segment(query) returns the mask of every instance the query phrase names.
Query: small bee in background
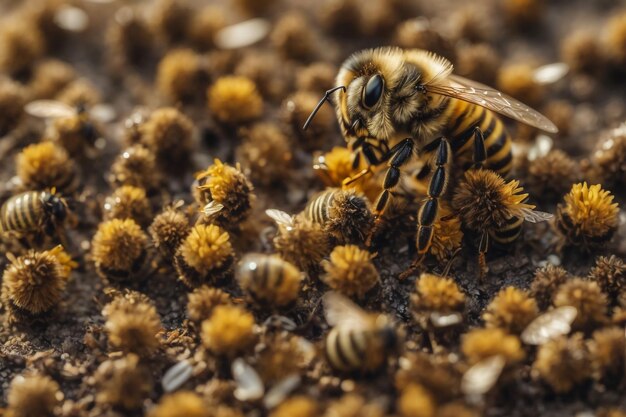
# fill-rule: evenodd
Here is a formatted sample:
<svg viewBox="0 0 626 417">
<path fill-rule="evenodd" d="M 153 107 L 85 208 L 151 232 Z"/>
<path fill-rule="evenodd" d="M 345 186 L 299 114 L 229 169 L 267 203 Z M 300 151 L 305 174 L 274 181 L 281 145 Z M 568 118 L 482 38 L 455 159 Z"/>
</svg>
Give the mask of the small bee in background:
<svg viewBox="0 0 626 417">
<path fill-rule="evenodd" d="M 335 370 L 347 372 L 353 371 L 372 372 L 381 368 L 386 362 L 389 355 L 399 347 L 399 334 L 388 317 L 382 314 L 367 313 L 351 301 L 335 292 L 329 292 L 323 297 L 325 320 L 333 327 L 325 339 L 324 350 L 329 363 Z"/>
</svg>

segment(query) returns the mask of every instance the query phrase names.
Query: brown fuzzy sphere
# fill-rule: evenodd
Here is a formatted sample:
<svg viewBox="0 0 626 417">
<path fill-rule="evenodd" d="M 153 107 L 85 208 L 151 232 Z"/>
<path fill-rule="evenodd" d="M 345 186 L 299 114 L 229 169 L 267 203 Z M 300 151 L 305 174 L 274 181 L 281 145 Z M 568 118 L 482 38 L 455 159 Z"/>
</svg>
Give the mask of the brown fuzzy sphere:
<svg viewBox="0 0 626 417">
<path fill-rule="evenodd" d="M 157 69 L 156 86 L 159 92 L 171 102 L 188 102 L 199 96 L 199 94 L 206 86 L 206 74 L 203 73 L 201 57 L 191 49 L 175 49 L 168 52 L 160 61 Z"/>
<path fill-rule="evenodd" d="M 536 272 L 530 288 L 530 294 L 536 301 L 540 309 L 544 310 L 550 306 L 554 295 L 559 287 L 568 280 L 570 276 L 566 270 L 559 266 L 555 266 L 551 264 L 537 270 Z"/>
<path fill-rule="evenodd" d="M 594 73 L 602 69 L 606 61 L 606 57 L 597 34 L 593 31 L 586 29 L 581 29 L 568 34 L 562 41 L 560 49 L 560 55 L 562 60 L 569 65 L 570 69 L 575 72 Z"/>
<path fill-rule="evenodd" d="M 258 353 L 258 361 L 254 366 L 265 383 L 272 384 L 282 380 L 287 377 L 292 375 L 301 373 L 307 362 L 307 355 L 303 350 L 302 346 L 303 340 L 300 336 L 296 336 L 287 332 L 270 335 L 263 341 L 265 348 Z"/>
<path fill-rule="evenodd" d="M 626 62 L 626 13 L 622 11 L 622 12 L 612 17 L 611 18 L 606 25 L 605 48 L 609 55 L 609 58 L 616 67 L 623 67 Z"/>
<path fill-rule="evenodd" d="M 209 87 L 207 95 L 208 99 L 208 106 L 211 113 L 218 121 L 228 124 L 233 124 L 252 121 L 259 118 L 263 112 L 263 100 L 254 82 L 250 78 L 239 76 L 225 76 L 217 79 L 213 85 Z"/>
<path fill-rule="evenodd" d="M 559 287 L 554 297 L 553 303 L 556 307 L 567 306 L 572 306 L 579 310 L 572 327 L 578 330 L 588 330 L 607 321 L 607 298 L 596 282 L 584 280 L 580 278 L 574 278 L 563 284 Z"/>
<path fill-rule="evenodd" d="M 525 292 L 514 287 L 506 287 L 499 292 L 487 307 L 483 317 L 487 327 L 501 328 L 510 333 L 519 334 L 526 328 L 528 324 L 538 316 L 539 312 L 536 301 Z"/>
<path fill-rule="evenodd" d="M 562 393 L 570 391 L 574 386 L 590 377 L 589 356 L 582 334 L 577 333 L 570 337 L 562 336 L 551 340 L 540 346 L 536 359 L 532 366 L 534 371 L 545 381 L 550 385 L 553 390 L 558 393 Z"/>
<path fill-rule="evenodd" d="M 26 255 L 15 258 L 10 258 L 11 262 L 4 271 L 2 282 L 2 301 L 5 308 L 9 310 L 11 321 L 18 321 L 43 314 L 55 308 L 59 303 L 62 297 L 71 272 L 76 265 L 60 245 L 51 250 L 42 252 L 29 251 Z"/>
<path fill-rule="evenodd" d="M 295 215 L 292 226 L 278 225 L 278 232 L 273 241 L 274 246 L 277 252 L 286 260 L 292 263 L 302 270 L 307 271 L 312 271 L 318 269 L 323 258 L 327 256 L 331 249 L 328 237 L 322 226 L 305 218 L 303 215 Z"/>
<path fill-rule="evenodd" d="M 614 305 L 620 296 L 626 289 L 626 266 L 622 260 L 614 255 L 608 257 L 601 256 L 596 259 L 596 263 L 589 273 L 588 278 L 598 284 L 604 293 L 608 295 Z"/>
<path fill-rule="evenodd" d="M 302 129 L 305 122 L 318 103 L 320 98 L 320 92 L 314 92 L 299 91 L 286 99 L 283 103 L 281 110 L 282 119 L 291 130 L 293 134 L 295 145 L 309 151 L 317 150 L 324 148 L 328 135 L 336 129 L 336 117 L 333 110 L 330 106 L 322 106 L 317 113 L 314 119 L 306 131 Z"/>
<path fill-rule="evenodd" d="M 187 32 L 187 39 L 197 50 L 204 51 L 214 48 L 214 36 L 219 30 L 226 26 L 227 22 L 224 9 L 217 6 L 210 5 L 205 7 L 193 14 L 190 25 Z"/>
<path fill-rule="evenodd" d="M 249 128 L 242 131 L 243 140 L 236 150 L 237 160 L 240 161 L 245 172 L 249 172 L 249 176 L 253 182 L 267 186 L 277 182 L 282 182 L 287 178 L 291 170 L 293 156 L 291 150 L 291 145 L 288 138 L 276 124 L 265 122 L 256 124 Z"/>
<path fill-rule="evenodd" d="M 43 55 L 45 47 L 43 38 L 40 30 L 27 20 L 11 18 L 5 18 L 0 29 L 0 71 L 14 75 L 18 75 L 30 69 L 34 62 Z"/>
<path fill-rule="evenodd" d="M 77 75 L 74 69 L 71 65 L 56 59 L 46 59 L 35 66 L 28 85 L 29 92 L 31 99 L 52 99 L 75 79 Z"/>
<path fill-rule="evenodd" d="M 152 389 L 152 384 L 150 371 L 139 363 L 139 357 L 132 353 L 115 360 L 108 360 L 102 363 L 98 368 L 95 374 L 95 378 L 98 388 L 96 399 L 97 403 L 109 404 L 127 410 L 135 410 L 140 408 L 149 395 Z"/>
<path fill-rule="evenodd" d="M 422 18 L 415 18 L 403 22 L 396 29 L 393 39 L 393 44 L 405 49 L 422 49 L 433 52 L 450 60 L 455 61 L 457 52 L 454 45 L 438 31 L 426 20 Z"/>
<path fill-rule="evenodd" d="M 104 220 L 119 219 L 131 219 L 143 226 L 147 226 L 153 218 L 151 206 L 144 189 L 132 186 L 125 185 L 118 188 L 110 195 L 106 199 L 104 205 Z"/>
<path fill-rule="evenodd" d="M 384 417 L 385 413 L 381 406 L 376 402 L 371 399 L 366 398 L 361 395 L 353 393 L 344 394 L 340 399 L 334 401 L 329 404 L 324 417 Z"/>
<path fill-rule="evenodd" d="M 530 163 L 528 173 L 527 184 L 528 188 L 532 195 L 539 197 L 543 200 L 555 201 L 570 190 L 573 184 L 576 183 L 580 176 L 580 169 L 577 163 L 561 150 L 552 150 L 546 155 L 536 159 Z"/>
<path fill-rule="evenodd" d="M 106 31 L 105 40 L 114 65 L 119 67 L 128 64 L 135 65 L 140 63 L 144 60 L 151 50 L 154 41 L 152 32 L 147 21 L 141 14 L 130 8 L 126 7 L 119 10 L 114 19 L 112 19 Z"/>
<path fill-rule="evenodd" d="M 330 259 L 322 262 L 325 273 L 322 277 L 322 281 L 333 289 L 349 296 L 361 298 L 379 282 L 379 274 L 372 262 L 374 256 L 370 253 L 354 245 L 348 245 L 344 246 L 338 246 L 334 248 L 330 255 Z"/>
<path fill-rule="evenodd" d="M 452 206 L 460 217 L 464 225 L 475 231 L 493 230 L 503 226 L 510 217 L 520 215 L 520 209 L 534 207 L 524 203 L 528 194 L 524 194 L 517 180 L 507 182 L 495 172 L 488 170 L 467 170 L 452 199 Z"/>
<path fill-rule="evenodd" d="M 397 402 L 397 409 L 402 417 L 435 417 L 436 403 L 429 391 L 419 384 L 410 384 L 401 392 Z"/>
<path fill-rule="evenodd" d="M 200 396 L 190 391 L 181 391 L 170 394 L 164 396 L 156 407 L 155 407 L 148 413 L 148 417 L 213 417 L 213 414 L 210 409 Z"/>
<path fill-rule="evenodd" d="M 262 15 L 268 11 L 278 1 L 274 0 L 233 0 L 233 2 L 237 7 L 241 11 L 246 14 L 252 16 L 257 16 Z"/>
<path fill-rule="evenodd" d="M 110 182 L 118 186 L 126 185 L 152 190 L 156 188 L 161 181 L 161 176 L 156 166 L 156 158 L 153 152 L 144 146 L 138 145 L 133 145 L 123 151 L 114 161 L 111 167 Z"/>
<path fill-rule="evenodd" d="M 503 3 L 503 10 L 505 19 L 510 24 L 521 29 L 525 29 L 536 26 L 539 22 L 543 14 L 543 0 L 505 0 Z"/>
<path fill-rule="evenodd" d="M 447 355 L 436 356 L 423 352 L 412 352 L 407 354 L 404 360 L 405 364 L 397 371 L 395 378 L 395 385 L 398 390 L 403 390 L 411 384 L 420 384 L 437 397 L 437 402 L 447 402 L 459 395 L 462 375 L 461 370 L 447 359 Z"/>
<path fill-rule="evenodd" d="M 320 94 L 334 85 L 337 70 L 336 66 L 329 63 L 320 61 L 307 66 L 297 73 L 296 78 L 296 89 L 299 91 L 308 91 Z"/>
<path fill-rule="evenodd" d="M 234 356 L 244 351 L 251 345 L 255 338 L 254 329 L 254 316 L 241 307 L 225 305 L 221 305 L 216 307 L 210 317 L 202 323 L 202 327 L 201 336 L 203 345 L 209 350 L 214 353 L 220 355 Z"/>
<path fill-rule="evenodd" d="M 471 45 L 459 49 L 457 60 L 456 70 L 458 74 L 473 80 L 489 85 L 494 85 L 501 63 L 501 59 L 496 50 L 491 45 L 484 43 Z"/>
<path fill-rule="evenodd" d="M 85 78 L 81 78 L 73 81 L 60 91 L 56 98 L 58 100 L 72 107 L 87 106 L 91 106 L 102 102 L 102 95 L 99 89 L 93 84 Z"/>
<path fill-rule="evenodd" d="M 190 319 L 195 322 L 199 323 L 209 318 L 216 307 L 222 305 L 230 305 L 232 302 L 230 295 L 220 289 L 203 285 L 192 292 L 188 294 L 187 312 Z"/>
<path fill-rule="evenodd" d="M 20 85 L 7 79 L 0 79 L 0 137 L 2 137 L 17 127 L 23 116 L 23 107 L 26 102 L 25 97 L 25 93 Z"/>
<path fill-rule="evenodd" d="M 612 189 L 619 189 L 619 187 L 626 187 L 626 125 L 623 125 L 613 130 L 599 139 L 591 159 L 592 169 L 592 173 L 601 184 Z"/>
<path fill-rule="evenodd" d="M 407 16 L 407 10 L 403 10 L 403 0 L 373 0 L 365 3 L 361 15 L 361 30 L 365 36 L 376 36 L 387 37 L 401 22 L 401 20 Z"/>
<path fill-rule="evenodd" d="M 91 254 L 100 275 L 114 281 L 123 280 L 130 278 L 135 279 L 140 278 L 134 274 L 141 269 L 145 260 L 148 238 L 139 225 L 132 219 L 115 219 L 100 223 L 92 241 L 92 250 Z"/>
<path fill-rule="evenodd" d="M 273 46 L 277 50 L 286 58 L 301 61 L 309 61 L 313 59 L 317 52 L 317 42 L 312 25 L 308 21 L 306 16 L 298 12 L 290 12 L 282 16 L 275 25 L 271 35 L 271 41 Z"/>
<path fill-rule="evenodd" d="M 235 276 L 242 290 L 250 296 L 257 303 L 271 308 L 288 306 L 298 298 L 304 276 L 300 270 L 292 264 L 284 260 L 279 255 L 249 254 L 242 258 L 236 270 Z"/>
<path fill-rule="evenodd" d="M 324 0 L 318 9 L 318 15 L 320 23 L 324 30 L 334 35 L 345 36 L 354 36 L 355 33 L 359 33 L 361 29 L 362 23 L 361 4 L 356 0 Z"/>
<path fill-rule="evenodd" d="M 72 156 L 83 156 L 86 150 L 93 146 L 95 140 L 100 135 L 101 127 L 92 120 L 86 120 L 82 115 L 76 114 L 71 116 L 58 118 L 51 121 L 51 128 L 47 130 L 45 134 L 47 139 L 60 145 Z M 89 125 L 90 131 L 86 129 Z"/>
<path fill-rule="evenodd" d="M 501 68 L 498 74 L 496 84 L 499 90 L 531 106 L 537 107 L 543 99 L 545 92 L 544 87 L 535 82 L 533 78 L 534 68 L 526 64 L 511 64 Z"/>
<path fill-rule="evenodd" d="M 606 327 L 593 333 L 592 339 L 588 342 L 591 362 L 594 373 L 596 378 L 601 379 L 606 378 L 611 379 L 620 380 L 625 364 L 626 339 L 623 328 L 617 327 Z"/>
<path fill-rule="evenodd" d="M 25 147 L 16 157 L 16 167 L 17 175 L 25 189 L 48 189 L 55 188 L 62 192 L 70 192 L 74 190 L 76 185 L 76 167 L 73 160 L 70 159 L 68 153 L 60 146 L 48 141 L 45 141 Z"/>
<path fill-rule="evenodd" d="M 569 101 L 563 100 L 551 100 L 545 107 L 543 113 L 556 125 L 559 130 L 558 135 L 561 136 L 568 136 L 572 128 L 572 121 L 574 118 L 574 107 Z"/>
<path fill-rule="evenodd" d="M 293 77 L 291 73 L 294 69 L 293 65 L 281 59 L 276 53 L 268 52 L 252 52 L 244 55 L 238 63 L 235 69 L 235 75 L 250 79 L 257 87 L 262 96 L 267 100 L 278 101 L 282 100 L 287 94 L 291 86 Z"/>
<path fill-rule="evenodd" d="M 472 329 L 462 337 L 462 344 L 461 349 L 470 364 L 474 364 L 490 357 L 497 355 L 501 355 L 507 364 L 512 364 L 520 361 L 524 359 L 525 353 L 521 345 L 520 339 L 517 336 L 508 334 L 503 330 L 498 328 Z"/>
<path fill-rule="evenodd" d="M 416 282 L 416 292 L 411 296 L 411 300 L 413 311 L 417 314 L 437 312 L 439 313 L 462 312 L 465 305 L 465 296 L 453 279 L 439 276 L 423 272 Z"/>
<path fill-rule="evenodd" d="M 168 207 L 156 216 L 149 228 L 149 232 L 152 238 L 153 245 L 157 248 L 165 259 L 170 260 L 174 257 L 176 250 L 189 233 L 191 229 L 188 216 L 184 212 L 173 207 Z"/>
<path fill-rule="evenodd" d="M 192 121 L 186 116 L 178 110 L 174 108 L 162 108 L 154 111 L 142 127 L 141 142 L 149 149 L 153 151 L 156 156 L 158 164 L 169 171 L 176 171 L 181 169 L 189 158 L 193 143 L 194 126 Z"/>
<path fill-rule="evenodd" d="M 119 296 L 104 307 L 102 313 L 106 320 L 104 328 L 108 336 L 109 343 L 113 348 L 127 353 L 131 352 L 143 357 L 152 355 L 160 346 L 159 334 L 162 330 L 161 320 L 155 306 L 145 297 L 129 297 Z"/>
<path fill-rule="evenodd" d="M 289 417 L 293 416 L 304 417 L 316 417 L 320 416 L 320 408 L 318 402 L 311 397 L 299 395 L 287 399 L 277 407 L 270 413 L 270 417 Z"/>
<path fill-rule="evenodd" d="M 484 8 L 482 4 L 477 3 L 465 6 L 452 13 L 451 19 L 453 23 L 454 38 L 461 41 L 465 41 L 473 43 L 484 43 L 492 41 L 495 35 L 495 26 L 492 21 L 492 17 L 486 18 L 490 15 L 493 16 L 493 12 L 487 4 Z M 463 49 L 467 48 L 459 48 L 459 54 L 463 53 Z"/>
<path fill-rule="evenodd" d="M 215 281 L 221 279 L 230 272 L 234 257 L 234 252 L 230 242 L 230 236 L 226 231 L 215 225 L 195 225 L 179 247 L 175 256 L 175 265 L 181 280 L 190 287 L 195 287 L 207 281 Z"/>
<path fill-rule="evenodd" d="M 55 409 L 61 405 L 63 399 L 63 395 L 58 384 L 48 376 L 38 375 L 17 375 L 11 382 L 8 393 L 6 415 L 8 417 L 51 417 L 55 415 Z"/>
<path fill-rule="evenodd" d="M 156 34 L 162 38 L 167 42 L 172 43 L 176 43 L 184 40 L 192 19 L 193 13 L 186 0 L 159 0 L 154 2 L 151 17 L 151 25 Z"/>
</svg>

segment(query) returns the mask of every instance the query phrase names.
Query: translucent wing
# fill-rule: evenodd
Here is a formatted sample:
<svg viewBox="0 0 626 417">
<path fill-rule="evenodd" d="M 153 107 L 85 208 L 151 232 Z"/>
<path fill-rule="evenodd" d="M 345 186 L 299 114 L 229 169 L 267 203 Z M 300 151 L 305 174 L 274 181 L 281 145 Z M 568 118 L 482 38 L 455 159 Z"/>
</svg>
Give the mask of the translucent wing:
<svg viewBox="0 0 626 417">
<path fill-rule="evenodd" d="M 501 374 L 505 364 L 504 357 L 497 355 L 485 359 L 475 364 L 464 373 L 461 384 L 461 388 L 464 394 L 469 395 L 483 395 L 493 388 Z"/>
<path fill-rule="evenodd" d="M 551 339 L 569 333 L 571 329 L 571 325 L 576 317 L 577 313 L 577 308 L 570 306 L 562 306 L 554 309 L 538 317 L 529 324 L 521 334 L 521 340 L 525 343 L 531 345 L 540 345 L 544 344 Z"/>
<path fill-rule="evenodd" d="M 277 209 L 269 209 L 265 211 L 268 216 L 274 220 L 278 225 L 282 225 L 288 227 L 293 227 L 293 216 L 292 216 L 285 212 Z"/>
<path fill-rule="evenodd" d="M 224 207 L 223 205 L 213 200 L 213 201 L 209 202 L 203 209 L 204 216 L 211 217 L 215 215 L 223 209 Z"/>
<path fill-rule="evenodd" d="M 92 118 L 101 122 L 106 123 L 111 122 L 116 119 L 117 115 L 116 111 L 115 111 L 114 107 L 108 104 L 97 104 L 90 108 L 89 113 Z"/>
<path fill-rule="evenodd" d="M 36 100 L 27 104 L 24 108 L 27 114 L 40 118 L 54 118 L 71 117 L 76 114 L 76 110 L 72 107 L 64 103 L 53 100 Z"/>
<path fill-rule="evenodd" d="M 522 208 L 521 210 L 523 214 L 526 221 L 533 223 L 538 223 L 550 220 L 555 216 L 550 213 L 539 211 L 534 210 L 527 208 Z"/>
<path fill-rule="evenodd" d="M 327 322 L 332 326 L 348 327 L 354 329 L 366 329 L 370 316 L 352 301 L 336 292 L 327 292 L 323 297 L 324 313 Z"/>
<path fill-rule="evenodd" d="M 439 94 L 455 98 L 475 104 L 511 118 L 518 121 L 551 133 L 555 133 L 559 130 L 551 121 L 541 114 L 528 106 L 492 88 L 477 82 L 453 74 L 448 77 L 449 85 L 426 85 L 425 87 L 428 92 Z"/>
</svg>

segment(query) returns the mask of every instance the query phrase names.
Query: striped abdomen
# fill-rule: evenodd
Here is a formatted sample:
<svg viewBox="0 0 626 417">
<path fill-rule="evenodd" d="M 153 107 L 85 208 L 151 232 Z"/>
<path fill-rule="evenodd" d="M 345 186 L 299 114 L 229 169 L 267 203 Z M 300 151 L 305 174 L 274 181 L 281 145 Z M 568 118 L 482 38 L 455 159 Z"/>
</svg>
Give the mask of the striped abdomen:
<svg viewBox="0 0 626 417">
<path fill-rule="evenodd" d="M 341 328 L 334 327 L 325 339 L 325 350 L 326 356 L 331 366 L 335 369 L 341 371 L 350 371 L 363 369 L 372 365 L 376 365 L 374 368 L 380 365 L 368 363 L 368 351 L 372 342 L 373 333 L 360 330 L 355 330 L 347 328 Z"/>
<path fill-rule="evenodd" d="M 0 232 L 14 232 L 21 233 L 41 230 L 45 224 L 49 221 L 49 216 L 45 209 L 43 202 L 51 195 L 47 192 L 29 191 L 10 197 L 2 206 L 0 210 Z"/>
<path fill-rule="evenodd" d="M 291 303 L 297 296 L 299 291 L 302 278 L 301 272 L 292 264 L 275 255 L 255 254 L 248 254 L 242 259 L 237 269 L 236 278 L 241 287 L 251 295 L 256 300 L 262 302 L 268 302 L 281 306 Z"/>
<path fill-rule="evenodd" d="M 308 203 L 304 210 L 304 213 L 307 218 L 312 221 L 323 225 L 327 223 L 330 218 L 329 210 L 338 192 L 342 190 L 331 188 L 321 193 Z"/>
</svg>

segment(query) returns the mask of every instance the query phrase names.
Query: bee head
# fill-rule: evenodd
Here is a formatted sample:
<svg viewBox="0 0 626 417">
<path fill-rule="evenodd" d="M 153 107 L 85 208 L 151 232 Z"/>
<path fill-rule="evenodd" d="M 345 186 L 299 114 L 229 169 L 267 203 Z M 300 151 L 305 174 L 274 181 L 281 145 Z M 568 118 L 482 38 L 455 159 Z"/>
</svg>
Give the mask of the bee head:
<svg viewBox="0 0 626 417">
<path fill-rule="evenodd" d="M 47 210 L 54 218 L 58 222 L 62 222 L 66 218 L 68 213 L 66 201 L 61 197 L 53 193 L 46 193 L 46 194 L 43 200 L 44 206 Z"/>
</svg>

